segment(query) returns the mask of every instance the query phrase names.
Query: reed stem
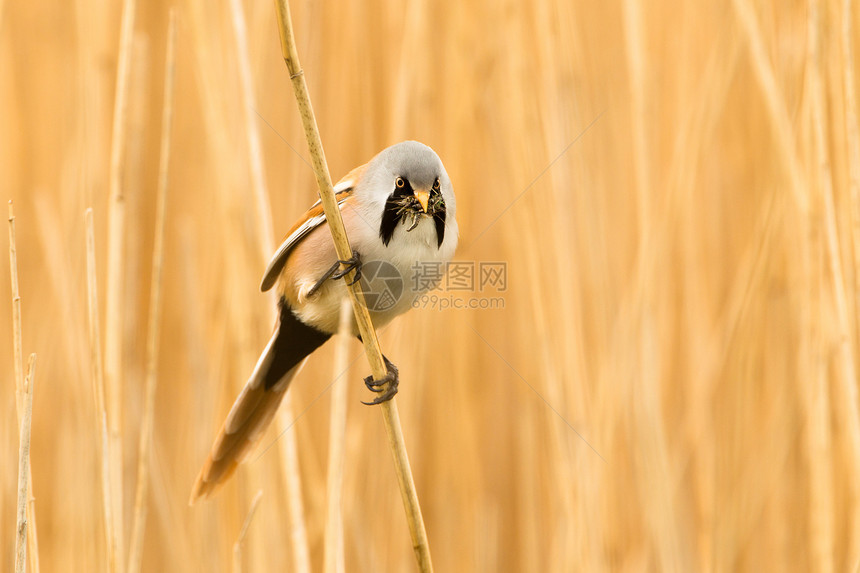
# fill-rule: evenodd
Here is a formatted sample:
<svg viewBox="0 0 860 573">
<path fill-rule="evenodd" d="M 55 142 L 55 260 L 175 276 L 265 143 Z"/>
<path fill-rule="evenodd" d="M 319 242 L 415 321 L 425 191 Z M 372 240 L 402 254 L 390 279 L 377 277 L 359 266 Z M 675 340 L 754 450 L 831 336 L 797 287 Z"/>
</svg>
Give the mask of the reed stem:
<svg viewBox="0 0 860 573">
<path fill-rule="evenodd" d="M 288 0 L 275 0 L 283 56 L 289 72 L 303 125 L 322 204 L 338 257 L 343 260 L 350 258 L 352 252 L 335 196 L 320 136 L 303 71 L 300 64 L 293 31 Z M 395 398 L 381 404 L 385 427 L 395 464 L 395 468 L 415 553 L 419 568 L 423 572 L 433 571 L 429 545 L 407 453 Z M 358 328 L 374 379 L 381 379 L 388 373 L 375 331 L 362 293 L 352 270 L 345 277 L 347 284 L 352 283 L 348 290 Z"/>
<path fill-rule="evenodd" d="M 139 573 L 142 563 L 149 483 L 149 471 L 153 435 L 155 401 L 157 385 L 157 372 L 161 310 L 162 275 L 164 253 L 164 242 L 167 194 L 174 92 L 176 27 L 175 9 L 171 9 L 168 28 L 160 152 L 152 265 L 146 353 L 146 373 L 144 409 L 139 440 L 137 483 L 132 531 L 129 552 L 128 573 Z"/>
<path fill-rule="evenodd" d="M 9 219 L 10 269 L 12 296 L 14 369 L 16 393 L 16 406 L 17 420 L 19 427 L 23 424 L 25 405 L 24 393 L 26 384 L 23 371 L 23 358 L 21 304 L 18 281 L 17 250 L 13 204 L 10 199 L 9 204 Z M 29 460 L 29 445 L 26 469 L 27 473 L 26 478 L 29 488 L 29 503 L 27 507 L 27 543 L 29 547 L 31 564 L 33 573 L 39 573 L 40 569 L 34 498 L 32 494 L 32 472 Z M 35 359 L 32 354 L 31 361 Z"/>
<path fill-rule="evenodd" d="M 242 549 L 244 541 L 263 494 L 262 488 L 257 493 L 252 501 L 251 505 L 242 527 L 233 547 L 233 562 L 232 569 L 233 573 L 241 573 L 242 569 Z"/>
<path fill-rule="evenodd" d="M 15 573 L 22 573 L 26 572 L 27 535 L 29 526 L 27 516 L 28 492 L 31 481 L 30 476 L 30 448 L 32 409 L 33 388 L 36 354 L 31 354 L 29 361 L 28 375 L 25 381 L 22 395 L 23 403 L 23 417 L 20 427 L 18 470 L 18 489 L 16 531 L 16 550 Z"/>
<path fill-rule="evenodd" d="M 341 573 L 345 571 L 343 540 L 343 523 L 341 507 L 342 503 L 343 477 L 347 408 L 347 389 L 345 375 L 348 365 L 348 346 L 351 335 L 349 326 L 351 311 L 349 302 L 344 298 L 341 309 L 339 331 L 336 341 L 333 374 L 334 383 L 331 392 L 331 405 L 327 478 L 326 482 L 327 492 L 327 515 L 325 523 L 324 560 L 323 572 L 328 573 Z"/>
<path fill-rule="evenodd" d="M 132 42 L 134 31 L 136 0 L 123 0 L 116 85 L 112 125 L 108 209 L 107 270 L 104 365 L 110 449 L 110 475 L 113 528 L 117 534 L 116 543 L 117 568 L 121 568 L 124 561 L 123 516 L 122 394 L 123 382 L 123 301 L 125 289 L 126 199 L 123 178 L 125 167 L 126 138 L 128 118 L 129 81 L 133 50 Z"/>
<path fill-rule="evenodd" d="M 85 214 L 89 334 L 91 371 L 96 418 L 96 428 L 100 441 L 103 517 L 105 529 L 108 571 L 115 573 L 121 569 L 118 554 L 119 532 L 115 527 L 116 523 L 113 518 L 113 506 L 110 471 L 111 449 L 107 419 L 103 362 L 101 347 L 100 320 L 98 308 L 98 296 L 93 213 L 92 209 L 88 208 Z"/>
</svg>

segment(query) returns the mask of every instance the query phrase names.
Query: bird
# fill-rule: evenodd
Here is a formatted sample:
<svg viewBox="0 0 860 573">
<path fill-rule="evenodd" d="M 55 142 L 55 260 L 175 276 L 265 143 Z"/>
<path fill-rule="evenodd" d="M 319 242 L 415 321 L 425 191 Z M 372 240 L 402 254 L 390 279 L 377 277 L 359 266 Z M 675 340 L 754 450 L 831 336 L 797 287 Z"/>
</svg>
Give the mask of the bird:
<svg viewBox="0 0 860 573">
<path fill-rule="evenodd" d="M 367 305 L 374 328 L 380 328 L 411 308 L 415 300 L 434 286 L 432 281 L 408 280 L 421 265 L 445 265 L 454 257 L 459 235 L 452 182 L 435 150 L 418 141 L 404 141 L 386 148 L 365 164 L 352 170 L 334 186 L 335 195 L 353 251 L 351 258 L 339 261 L 320 200 L 311 207 L 292 227 L 266 267 L 260 287 L 263 292 L 276 288 L 278 313 L 274 331 L 246 383 L 229 411 L 193 486 L 190 503 L 209 497 L 232 475 L 254 449 L 271 422 L 289 386 L 309 356 L 338 331 L 341 302 L 347 293 L 344 277 L 354 269 L 353 281 L 360 280 L 364 292 L 385 292 L 389 295 Z M 399 388 L 398 368 L 385 356 L 388 373 L 382 379 L 364 378 L 366 387 L 377 394 L 371 405 L 390 400 Z M 400 278 L 400 292 L 391 293 L 387 285 Z M 350 327 L 353 335 L 361 338 L 353 316 Z M 361 273 L 373 265 L 376 273 Z"/>
</svg>

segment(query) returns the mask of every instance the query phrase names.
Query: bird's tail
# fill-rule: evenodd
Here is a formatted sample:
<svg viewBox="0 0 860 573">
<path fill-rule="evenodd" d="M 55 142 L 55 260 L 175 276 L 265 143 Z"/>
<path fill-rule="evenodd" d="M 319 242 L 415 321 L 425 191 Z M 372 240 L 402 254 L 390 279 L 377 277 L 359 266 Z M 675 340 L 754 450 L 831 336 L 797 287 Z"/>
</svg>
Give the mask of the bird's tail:
<svg viewBox="0 0 860 573">
<path fill-rule="evenodd" d="M 293 378 L 301 368 L 307 355 L 324 342 L 329 336 L 300 323 L 286 305 L 282 304 L 278 327 L 261 355 L 251 376 L 234 403 L 194 484 L 190 499 L 190 504 L 201 498 L 208 498 L 229 478 L 254 449 L 272 420 Z"/>
</svg>

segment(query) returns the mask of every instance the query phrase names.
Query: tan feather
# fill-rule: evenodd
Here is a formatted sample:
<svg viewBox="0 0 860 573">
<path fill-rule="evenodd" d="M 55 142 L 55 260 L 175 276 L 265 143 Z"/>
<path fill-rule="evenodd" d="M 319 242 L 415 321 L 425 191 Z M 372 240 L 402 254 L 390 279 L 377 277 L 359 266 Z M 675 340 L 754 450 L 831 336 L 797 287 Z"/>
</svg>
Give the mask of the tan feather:
<svg viewBox="0 0 860 573">
<path fill-rule="evenodd" d="M 248 457 L 260 440 L 273 418 L 289 386 L 290 382 L 303 365 L 304 361 L 292 369 L 272 388 L 266 390 L 259 374 L 260 369 L 259 365 L 233 405 L 194 484 L 189 502 L 190 505 L 202 498 L 208 498 L 231 476 L 242 462 Z"/>
</svg>

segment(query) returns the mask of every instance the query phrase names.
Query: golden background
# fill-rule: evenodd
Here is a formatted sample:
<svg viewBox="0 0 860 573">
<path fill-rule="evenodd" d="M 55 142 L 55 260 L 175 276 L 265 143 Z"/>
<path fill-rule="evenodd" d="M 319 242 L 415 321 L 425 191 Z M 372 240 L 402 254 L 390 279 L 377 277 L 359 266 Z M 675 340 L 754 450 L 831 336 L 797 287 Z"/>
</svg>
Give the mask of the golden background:
<svg viewBox="0 0 860 573">
<path fill-rule="evenodd" d="M 401 368 L 399 406 L 437 571 L 855 571 L 860 561 L 860 424 L 857 389 L 860 229 L 860 140 L 855 79 L 858 11 L 851 1 L 615 2 L 293 2 L 296 38 L 334 179 L 399 139 L 420 139 L 440 153 L 455 186 L 461 235 L 457 260 L 506 262 L 508 283 L 502 310 L 414 310 L 380 333 L 382 348 Z M 313 571 L 322 570 L 333 343 L 316 353 L 290 389 L 290 409 L 215 500 L 187 507 L 191 485 L 219 426 L 271 332 L 273 305 L 258 289 L 268 249 L 316 198 L 314 178 L 279 43 L 272 3 L 185 1 L 177 4 L 176 73 L 153 450 L 142 571 L 225 571 L 235 567 L 233 547 L 257 490 L 264 491 L 236 563 L 249 571 L 299 570 L 303 546 Z M 120 366 L 124 554 L 131 535 L 140 432 L 169 4 L 137 2 L 128 49 L 127 84 L 120 81 L 122 3 L 0 1 L 0 200 L 15 200 L 24 353 L 38 353 L 31 456 L 41 571 L 108 571 L 99 444 L 88 323 L 84 211 L 93 207 L 102 335 Z M 359 379 L 370 372 L 357 342 L 351 342 L 343 497 L 345 560 L 347 571 L 410 571 L 416 568 L 379 411 L 358 404 L 370 397 Z M 0 569 L 11 570 L 14 554 L 18 440 L 14 391 L 10 275 L 5 263 L 0 266 Z M 126 198 L 115 284 L 108 277 L 110 174 Z M 303 515 L 292 520 L 285 469 L 299 471 Z M 280 428 L 294 421 L 299 467 L 286 467 Z M 116 329 L 106 325 L 108 291 L 117 295 Z M 442 292 L 460 298 L 489 294 Z"/>
</svg>

